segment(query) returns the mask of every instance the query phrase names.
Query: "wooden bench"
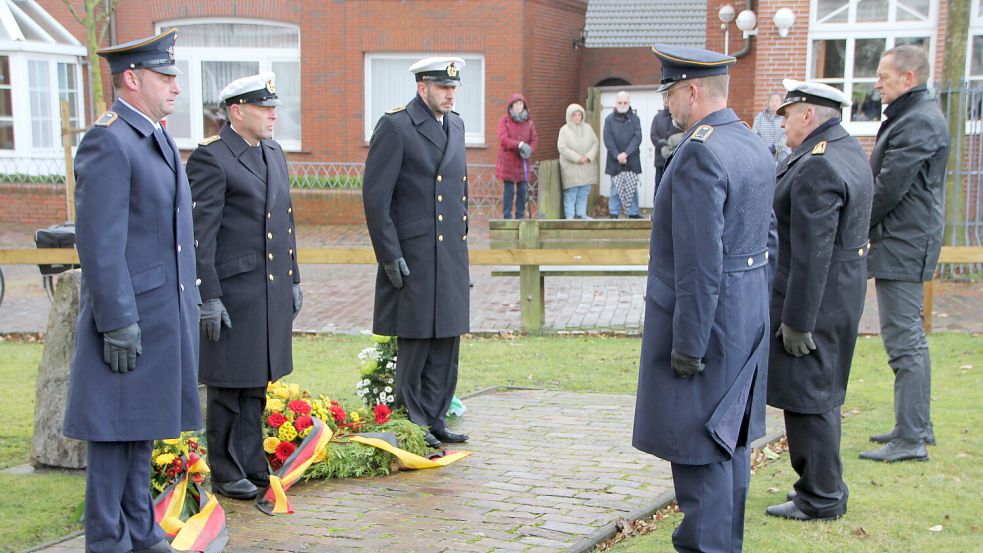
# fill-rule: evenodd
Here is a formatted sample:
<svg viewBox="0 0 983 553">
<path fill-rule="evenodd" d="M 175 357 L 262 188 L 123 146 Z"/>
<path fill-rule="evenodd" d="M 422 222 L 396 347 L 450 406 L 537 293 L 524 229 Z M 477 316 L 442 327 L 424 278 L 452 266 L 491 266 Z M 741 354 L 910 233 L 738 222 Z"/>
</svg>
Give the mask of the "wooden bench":
<svg viewBox="0 0 983 553">
<path fill-rule="evenodd" d="M 492 271 L 492 276 L 519 277 L 521 315 L 522 329 L 527 332 L 540 332 L 545 320 L 544 278 L 550 276 L 646 276 L 649 241 L 652 225 L 650 220 L 545 220 L 524 219 L 520 220 L 489 220 L 491 246 L 492 250 L 562 250 L 571 254 L 578 263 L 562 265 L 527 263 L 514 268 L 500 268 Z M 602 260 L 596 256 L 589 256 L 586 251 L 608 251 L 615 255 Z"/>
</svg>

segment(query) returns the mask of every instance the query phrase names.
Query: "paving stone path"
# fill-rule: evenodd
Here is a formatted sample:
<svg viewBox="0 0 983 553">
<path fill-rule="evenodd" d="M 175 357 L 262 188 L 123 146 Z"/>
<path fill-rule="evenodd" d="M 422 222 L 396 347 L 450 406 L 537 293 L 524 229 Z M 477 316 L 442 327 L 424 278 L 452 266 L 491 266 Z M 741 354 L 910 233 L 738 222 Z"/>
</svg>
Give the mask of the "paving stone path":
<svg viewBox="0 0 983 553">
<path fill-rule="evenodd" d="M 231 537 L 226 551 L 231 553 L 290 552 L 322 552 L 344 550 L 411 552 L 491 552 L 496 551 L 561 552 L 580 542 L 601 527 L 651 502 L 672 488 L 669 464 L 633 449 L 630 444 L 634 399 L 632 395 L 592 394 L 535 390 L 509 390 L 480 395 L 466 400 L 468 411 L 453 428 L 470 434 L 472 441 L 461 448 L 474 454 L 445 468 L 403 472 L 380 478 L 305 482 L 289 491 L 294 515 L 273 517 L 260 513 L 251 503 L 222 499 Z M 79 537 L 42 550 L 47 553 L 81 552 L 83 540 Z"/>
</svg>

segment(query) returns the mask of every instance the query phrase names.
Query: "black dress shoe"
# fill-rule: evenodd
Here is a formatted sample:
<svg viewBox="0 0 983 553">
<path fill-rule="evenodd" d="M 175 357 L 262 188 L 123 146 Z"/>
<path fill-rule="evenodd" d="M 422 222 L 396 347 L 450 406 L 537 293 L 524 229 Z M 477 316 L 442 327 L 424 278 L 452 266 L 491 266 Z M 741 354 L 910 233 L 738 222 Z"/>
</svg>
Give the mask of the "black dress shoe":
<svg viewBox="0 0 983 553">
<path fill-rule="evenodd" d="M 269 488 L 269 474 L 257 474 L 255 475 L 248 475 L 247 480 L 259 489 Z"/>
<path fill-rule="evenodd" d="M 893 462 L 910 460 L 927 461 L 928 459 L 927 451 L 924 443 L 909 443 L 899 439 L 894 439 L 879 449 L 863 452 L 859 454 L 859 458 L 887 462 Z"/>
<path fill-rule="evenodd" d="M 424 440 L 427 446 L 431 448 L 440 448 L 442 444 L 440 440 L 434 436 L 431 432 L 427 431 L 424 436 Z"/>
<path fill-rule="evenodd" d="M 895 431 L 893 430 L 887 433 L 871 435 L 870 437 L 870 441 L 875 443 L 886 444 L 895 439 L 896 435 Z M 936 441 L 934 433 L 934 429 L 930 428 L 925 441 L 927 445 L 936 446 Z"/>
<path fill-rule="evenodd" d="M 241 479 L 237 481 L 225 482 L 212 482 L 212 488 L 213 492 L 232 499 L 240 499 L 244 500 L 253 499 L 258 495 L 258 489 L 253 483 L 246 479 Z"/>
<path fill-rule="evenodd" d="M 450 431 L 446 428 L 441 429 L 431 429 L 431 434 L 444 443 L 460 443 L 467 442 L 469 438 L 467 434 L 455 433 Z"/>
<path fill-rule="evenodd" d="M 636 215 L 629 215 L 628 218 L 631 219 L 642 219 L 643 217 L 643 216 L 639 214 L 634 214 Z"/>
<path fill-rule="evenodd" d="M 797 492 L 794 490 L 792 490 L 788 492 L 786 497 L 788 501 L 793 501 L 796 496 L 797 498 Z"/>
<path fill-rule="evenodd" d="M 174 549 L 167 540 L 162 540 L 151 547 L 139 549 L 134 550 L 133 553 L 178 553 L 178 550 Z"/>
<path fill-rule="evenodd" d="M 772 516 L 800 521 L 825 520 L 834 520 L 839 518 L 843 515 L 838 515 L 826 517 L 815 517 L 808 515 L 800 510 L 792 500 L 781 504 L 770 506 L 766 508 L 766 514 Z"/>
</svg>

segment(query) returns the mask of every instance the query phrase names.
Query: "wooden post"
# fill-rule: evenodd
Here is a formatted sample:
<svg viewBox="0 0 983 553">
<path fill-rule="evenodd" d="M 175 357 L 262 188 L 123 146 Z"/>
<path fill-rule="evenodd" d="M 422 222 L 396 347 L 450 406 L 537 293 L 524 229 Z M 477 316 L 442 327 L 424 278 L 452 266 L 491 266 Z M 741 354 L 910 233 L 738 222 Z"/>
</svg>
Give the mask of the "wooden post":
<svg viewBox="0 0 983 553">
<path fill-rule="evenodd" d="M 523 330 L 529 333 L 537 333 L 541 332 L 545 317 L 544 292 L 543 280 L 539 265 L 519 265 L 520 276 L 521 321 Z M 539 249 L 539 224 L 538 220 L 527 219 L 519 221 L 519 248 L 524 249 Z"/>
<path fill-rule="evenodd" d="M 562 187 L 558 160 L 544 160 L 539 164 L 538 185 L 538 210 L 540 218 L 553 219 L 562 218 Z"/>
<path fill-rule="evenodd" d="M 72 128 L 71 123 L 69 105 L 67 101 L 60 101 L 62 143 L 64 150 L 65 163 L 66 205 L 66 222 L 70 223 L 74 223 L 75 213 L 74 203 L 75 181 L 72 152 L 73 138 L 76 130 Z"/>
<path fill-rule="evenodd" d="M 926 334 L 931 334 L 932 330 L 932 317 L 934 297 L 934 280 L 929 280 L 924 282 L 923 287 L 923 321 L 924 329 Z"/>
</svg>

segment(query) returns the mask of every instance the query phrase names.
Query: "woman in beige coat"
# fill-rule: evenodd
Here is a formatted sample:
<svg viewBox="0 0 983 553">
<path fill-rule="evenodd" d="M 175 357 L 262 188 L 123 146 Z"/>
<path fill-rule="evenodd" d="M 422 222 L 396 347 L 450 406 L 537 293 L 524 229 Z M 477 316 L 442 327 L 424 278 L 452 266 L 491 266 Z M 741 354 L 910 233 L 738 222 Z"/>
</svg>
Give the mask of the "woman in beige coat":
<svg viewBox="0 0 983 553">
<path fill-rule="evenodd" d="M 557 141 L 557 147 L 559 151 L 563 192 L 564 214 L 567 219 L 591 219 L 586 213 L 587 203 L 592 186 L 598 183 L 599 170 L 597 160 L 599 144 L 596 133 L 589 124 L 584 121 L 585 111 L 583 107 L 577 104 L 570 104 L 566 111 L 566 124 L 560 129 Z"/>
</svg>

